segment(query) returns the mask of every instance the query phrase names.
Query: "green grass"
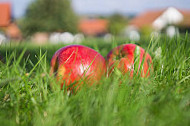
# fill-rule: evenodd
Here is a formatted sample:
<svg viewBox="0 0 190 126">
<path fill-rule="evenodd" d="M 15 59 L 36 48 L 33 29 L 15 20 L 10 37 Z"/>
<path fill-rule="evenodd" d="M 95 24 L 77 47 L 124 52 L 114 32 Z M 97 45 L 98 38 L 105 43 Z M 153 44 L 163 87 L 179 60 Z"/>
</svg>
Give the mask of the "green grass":
<svg viewBox="0 0 190 126">
<path fill-rule="evenodd" d="M 99 85 L 90 87 L 85 86 L 74 95 L 68 96 L 64 90 L 60 90 L 58 84 L 54 90 L 50 88 L 50 83 L 56 85 L 55 79 L 49 76 L 50 62 L 51 58 L 55 51 L 65 45 L 47 45 L 39 47 L 30 44 L 10 45 L 0 46 L 0 123 L 2 126 L 7 125 L 46 125 L 54 126 L 65 125 L 71 126 L 74 125 L 84 126 L 103 125 L 108 126 L 115 125 L 154 126 L 162 126 L 166 125 L 177 126 L 186 126 L 190 125 L 190 39 L 187 34 L 186 36 L 176 37 L 172 39 L 164 37 L 142 43 L 136 43 L 145 48 L 153 58 L 154 68 L 154 73 L 148 78 L 142 78 L 136 77 L 131 79 L 116 72 L 111 78 L 103 78 L 99 83 Z M 118 44 L 116 39 L 111 43 L 105 43 L 101 40 L 91 39 L 89 43 L 83 42 L 82 44 L 93 48 L 99 52 L 104 56 L 114 47 L 123 43 L 128 43 L 128 41 L 119 42 Z M 155 51 L 159 48 L 161 49 L 161 53 L 160 57 L 155 55 Z"/>
</svg>

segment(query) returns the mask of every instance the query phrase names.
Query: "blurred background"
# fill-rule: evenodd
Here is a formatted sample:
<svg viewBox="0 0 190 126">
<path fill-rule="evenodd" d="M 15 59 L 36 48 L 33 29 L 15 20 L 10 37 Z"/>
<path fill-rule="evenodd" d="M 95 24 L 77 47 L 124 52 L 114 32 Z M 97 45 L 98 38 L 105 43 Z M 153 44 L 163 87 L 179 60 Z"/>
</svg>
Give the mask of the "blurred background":
<svg viewBox="0 0 190 126">
<path fill-rule="evenodd" d="M 190 0 L 161 0 L 157 1 L 149 0 L 145 0 L 141 1 L 137 0 L 95 0 L 97 1 L 89 0 L 0 0 L 0 44 L 12 42 L 17 43 L 28 42 L 37 44 L 56 43 L 63 43 L 67 44 L 74 43 L 79 43 L 89 38 L 100 38 L 107 42 L 111 42 L 116 37 L 126 39 L 133 41 L 140 41 L 143 37 L 147 38 L 158 37 L 161 35 L 166 35 L 171 38 L 177 35 L 186 33 L 190 31 Z"/>
</svg>

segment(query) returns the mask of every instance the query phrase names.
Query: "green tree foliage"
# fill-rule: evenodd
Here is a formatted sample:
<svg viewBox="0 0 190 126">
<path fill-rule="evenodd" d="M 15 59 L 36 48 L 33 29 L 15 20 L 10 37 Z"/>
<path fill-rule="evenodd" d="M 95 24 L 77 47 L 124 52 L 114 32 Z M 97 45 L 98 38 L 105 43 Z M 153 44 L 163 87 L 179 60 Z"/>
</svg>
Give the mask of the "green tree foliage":
<svg viewBox="0 0 190 126">
<path fill-rule="evenodd" d="M 66 31 L 71 32 L 73 33 L 77 31 L 77 17 L 72 9 L 71 5 L 70 0 L 35 0 L 34 2 L 30 4 L 28 8 L 24 19 L 22 20 L 21 27 L 25 35 L 30 35 L 36 32 L 50 32 L 59 31 L 63 32 Z"/>
<path fill-rule="evenodd" d="M 109 19 L 109 23 L 108 28 L 109 32 L 113 34 L 114 35 L 119 35 L 124 28 L 125 28 L 127 23 L 127 19 L 123 16 L 119 14 L 114 14 L 110 16 Z"/>
</svg>

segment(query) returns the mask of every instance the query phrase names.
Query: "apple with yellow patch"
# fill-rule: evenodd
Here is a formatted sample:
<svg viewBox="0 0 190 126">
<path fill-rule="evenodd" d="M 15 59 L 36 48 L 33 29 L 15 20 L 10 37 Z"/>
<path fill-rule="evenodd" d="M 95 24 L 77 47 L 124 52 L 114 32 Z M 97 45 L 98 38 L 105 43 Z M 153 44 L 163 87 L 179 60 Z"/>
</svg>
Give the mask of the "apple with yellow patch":
<svg viewBox="0 0 190 126">
<path fill-rule="evenodd" d="M 90 85 L 97 82 L 99 80 L 106 75 L 106 62 L 103 56 L 96 51 L 88 47 L 80 45 L 71 45 L 62 48 L 57 51 L 52 58 L 51 62 L 51 66 L 50 75 L 55 75 L 58 81 L 61 81 L 61 88 L 63 87 L 63 83 L 64 84 L 69 87 L 71 84 L 75 84 L 71 88 L 78 86 L 80 80 L 85 80 Z"/>
</svg>

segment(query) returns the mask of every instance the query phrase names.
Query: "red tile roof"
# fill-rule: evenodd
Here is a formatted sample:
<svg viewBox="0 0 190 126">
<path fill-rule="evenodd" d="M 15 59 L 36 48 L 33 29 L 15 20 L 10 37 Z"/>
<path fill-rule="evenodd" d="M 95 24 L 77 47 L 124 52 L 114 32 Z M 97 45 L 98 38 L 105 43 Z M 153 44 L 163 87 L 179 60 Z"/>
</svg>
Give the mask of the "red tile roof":
<svg viewBox="0 0 190 126">
<path fill-rule="evenodd" d="M 10 38 L 15 39 L 21 39 L 21 32 L 18 27 L 15 23 L 11 23 L 11 25 L 10 23 L 6 29 L 6 36 L 7 34 Z"/>
<path fill-rule="evenodd" d="M 80 21 L 79 24 L 79 31 L 85 34 L 86 35 L 94 36 L 100 34 L 107 32 L 107 29 L 108 21 L 104 19 L 84 19 Z"/>
<path fill-rule="evenodd" d="M 178 10 L 183 14 L 184 18 L 183 21 L 178 25 L 185 27 L 190 27 L 190 10 Z"/>
<path fill-rule="evenodd" d="M 9 25 L 11 18 L 11 7 L 10 3 L 0 3 L 0 27 L 5 27 Z"/>
<path fill-rule="evenodd" d="M 0 27 L 4 28 L 3 29 L 3 30 L 7 36 L 8 36 L 12 39 L 19 39 L 17 40 L 21 39 L 21 32 L 17 25 L 16 24 L 11 22 L 11 5 L 12 4 L 8 3 L 3 2 L 5 3 L 0 3 Z"/>
</svg>

